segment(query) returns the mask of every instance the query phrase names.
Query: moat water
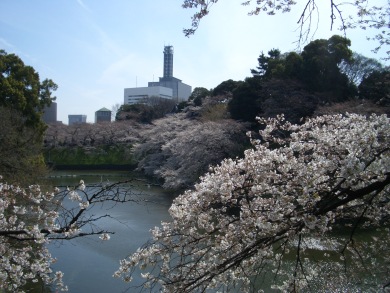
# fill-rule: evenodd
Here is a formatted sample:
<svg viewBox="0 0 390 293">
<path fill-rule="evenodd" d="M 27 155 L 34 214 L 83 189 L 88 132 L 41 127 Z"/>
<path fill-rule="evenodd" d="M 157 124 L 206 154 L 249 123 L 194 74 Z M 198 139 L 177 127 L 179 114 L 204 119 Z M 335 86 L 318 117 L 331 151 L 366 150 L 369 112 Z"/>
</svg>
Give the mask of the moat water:
<svg viewBox="0 0 390 293">
<path fill-rule="evenodd" d="M 57 262 L 53 266 L 53 270 L 61 270 L 64 274 L 64 282 L 68 287 L 70 293 L 86 293 L 90 292 L 99 293 L 132 291 L 127 283 L 112 276 L 119 267 L 119 261 L 132 253 L 151 238 L 150 229 L 160 225 L 161 221 L 170 221 L 168 210 L 172 202 L 173 196 L 157 186 L 150 185 L 145 181 L 135 181 L 136 187 L 134 191 L 137 195 L 137 199 L 148 201 L 141 203 L 128 202 L 115 205 L 99 206 L 94 207 L 93 212 L 96 216 L 108 214 L 114 219 L 102 218 L 98 223 L 99 227 L 115 232 L 108 241 L 99 240 L 99 235 L 77 238 L 70 241 L 54 242 L 50 245 L 50 250 L 53 256 L 57 258 Z M 102 172 L 70 171 L 64 172 L 52 172 L 50 180 L 55 186 L 75 186 L 82 178 L 87 185 L 103 181 L 116 182 L 128 179 L 132 174 L 124 172 Z"/>
</svg>

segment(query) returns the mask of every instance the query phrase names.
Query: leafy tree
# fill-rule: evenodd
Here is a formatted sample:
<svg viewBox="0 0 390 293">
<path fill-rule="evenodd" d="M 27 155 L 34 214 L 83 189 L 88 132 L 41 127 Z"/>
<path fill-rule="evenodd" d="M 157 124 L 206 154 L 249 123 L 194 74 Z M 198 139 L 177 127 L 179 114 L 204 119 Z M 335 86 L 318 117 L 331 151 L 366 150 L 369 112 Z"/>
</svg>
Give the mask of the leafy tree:
<svg viewBox="0 0 390 293">
<path fill-rule="evenodd" d="M 0 175 L 9 182 L 24 182 L 28 184 L 34 183 L 37 178 L 46 172 L 42 154 L 42 147 L 40 143 L 41 139 L 41 134 L 39 130 L 26 126 L 25 119 L 22 114 L 18 111 L 10 108 L 0 107 Z"/>
<path fill-rule="evenodd" d="M 224 95 L 231 93 L 243 82 L 241 81 L 235 81 L 231 79 L 224 81 L 218 85 L 218 86 L 213 89 L 212 94 L 213 96 Z"/>
<path fill-rule="evenodd" d="M 378 43 L 375 51 L 380 50 L 382 46 L 387 46 L 390 44 L 389 21 L 390 8 L 386 0 L 381 4 L 373 3 L 368 0 L 353 1 L 329 0 L 329 4 L 331 9 L 330 22 L 330 27 L 331 31 L 337 21 L 339 23 L 340 29 L 346 32 L 346 30 L 359 28 L 363 30 L 372 29 L 377 30 L 377 34 L 370 39 Z M 261 14 L 274 15 L 278 13 L 289 13 L 294 5 L 298 3 L 304 7 L 301 12 L 297 22 L 300 28 L 299 39 L 299 43 L 305 42 L 314 36 L 316 30 L 312 28 L 314 21 L 320 17 L 321 13 L 318 9 L 316 0 L 303 0 L 299 2 L 279 0 L 274 1 L 262 0 L 241 0 L 241 5 L 250 6 L 249 15 L 257 15 Z M 191 28 L 182 30 L 186 36 L 193 35 L 198 28 L 201 20 L 209 13 L 210 9 L 219 0 L 211 0 L 207 1 L 201 0 L 183 0 L 182 7 L 186 9 L 197 9 L 192 18 Z"/>
<path fill-rule="evenodd" d="M 387 70 L 383 71 L 373 71 L 371 74 L 364 78 L 359 86 L 359 99 L 366 99 L 373 102 L 383 106 L 390 106 L 390 71 Z"/>
<path fill-rule="evenodd" d="M 321 39 L 310 42 L 304 49 L 301 54 L 303 60 L 302 67 L 302 80 L 307 84 L 310 89 L 321 92 L 334 92 L 338 99 L 343 99 L 356 95 L 356 88 L 351 85 L 346 75 L 341 72 L 339 66 L 340 62 L 349 62 L 352 57 L 352 51 L 348 48 L 351 44 L 350 40 L 334 34 L 329 40 Z"/>
<path fill-rule="evenodd" d="M 303 64 L 303 59 L 301 55 L 295 52 L 290 52 L 286 54 L 284 65 L 284 70 L 283 77 L 293 79 L 300 79 L 301 77 L 302 68 Z"/>
<path fill-rule="evenodd" d="M 329 93 L 326 102 L 338 101 L 343 100 L 356 95 L 357 91 L 356 86 L 351 83 L 344 72 L 341 71 L 339 65 L 350 62 L 352 53 L 349 47 L 351 42 L 347 39 L 336 35 L 327 40 L 323 39 L 313 41 L 308 44 L 301 53 L 292 52 L 281 54 L 279 50 L 275 49 L 269 51 L 267 57 L 263 53 L 259 56 L 257 69 L 252 69 L 251 72 L 255 77 L 259 77 L 264 81 L 275 79 L 293 80 L 299 82 L 309 90 L 318 93 L 325 92 Z"/>
<path fill-rule="evenodd" d="M 162 118 L 167 114 L 173 112 L 176 104 L 173 100 L 156 97 L 152 96 L 144 99 L 143 103 L 129 105 L 127 104 L 122 105 L 118 110 L 116 116 L 116 121 L 128 120 L 132 120 L 143 123 L 151 123 L 152 120 Z"/>
<path fill-rule="evenodd" d="M 279 79 L 275 78 L 267 79 L 263 79 L 258 77 L 249 78 L 233 92 L 233 97 L 228 105 L 228 109 L 233 119 L 251 122 L 255 122 L 257 116 L 266 117 L 276 117 L 277 115 L 284 114 L 286 119 L 293 123 L 300 123 L 301 120 L 307 117 L 311 117 L 323 98 L 319 94 L 315 94 L 307 90 L 304 84 L 298 80 L 290 79 Z"/>
<path fill-rule="evenodd" d="M 342 73 L 347 74 L 349 81 L 357 86 L 360 84 L 363 79 L 369 75 L 374 71 L 380 71 L 384 70 L 383 66 L 380 62 L 375 59 L 366 57 L 358 53 L 353 52 L 352 59 L 348 61 L 342 61 L 339 66 Z"/>
<path fill-rule="evenodd" d="M 31 66 L 26 66 L 20 58 L 13 54 L 8 54 L 4 51 L 0 49 L 0 113 L 1 117 L 0 138 L 0 175 L 3 175 L 6 180 L 24 182 L 27 184 L 34 182 L 45 170 L 44 162 L 41 153 L 43 134 L 46 127 L 41 118 L 44 107 L 49 106 L 54 99 L 51 92 L 57 89 L 57 85 L 52 81 L 47 79 L 41 82 L 38 74 Z"/>
<path fill-rule="evenodd" d="M 183 101 L 181 102 L 177 105 L 176 112 L 180 112 L 190 105 L 188 101 Z"/>
<path fill-rule="evenodd" d="M 4 50 L 0 50 L 0 106 L 14 109 L 20 112 L 26 120 L 26 125 L 39 129 L 43 133 L 44 129 L 44 125 L 41 119 L 42 112 L 45 106 L 50 106 L 51 102 L 55 100 L 55 97 L 52 97 L 52 92 L 56 90 L 57 86 L 52 80 L 46 79 L 40 83 L 39 74 L 30 66 L 26 66 L 20 58 L 14 54 L 7 54 Z"/>
<path fill-rule="evenodd" d="M 141 273 L 144 283 L 133 285 L 139 288 L 163 289 L 167 292 L 205 292 L 210 289 L 226 292 L 239 288 L 240 292 L 255 292 L 264 277 L 269 277 L 271 288 L 286 292 L 310 291 L 317 292 L 336 289 L 367 291 L 385 289 L 390 286 L 388 270 L 390 263 L 388 251 L 390 215 L 390 119 L 386 116 L 363 116 L 352 114 L 347 116 L 322 116 L 310 119 L 300 126 L 286 123 L 280 118 L 266 120 L 266 128 L 260 132 L 263 141 L 252 140 L 253 148 L 246 151 L 243 159 L 226 159 L 201 178 L 201 182 L 175 199 L 170 209 L 172 220 L 152 230 L 153 240 L 122 261 L 115 276 L 131 282 L 133 275 Z M 341 229 L 350 235 L 346 237 L 332 237 L 332 230 Z M 313 254 L 313 241 L 320 243 L 328 248 Z M 359 240 L 360 233 L 369 233 L 364 241 Z M 379 237 L 374 233 L 375 227 L 382 231 Z"/>
<path fill-rule="evenodd" d="M 251 73 L 255 76 L 271 77 L 272 76 L 277 75 L 278 68 L 283 61 L 281 59 L 281 54 L 280 50 L 276 49 L 273 49 L 268 52 L 268 57 L 264 55 L 263 51 L 257 60 L 259 61 L 258 62 L 257 70 L 255 69 L 251 69 Z"/>
<path fill-rule="evenodd" d="M 196 87 L 192 92 L 189 98 L 190 101 L 194 101 L 193 102 L 195 106 L 199 106 L 202 105 L 202 100 L 206 97 L 210 95 L 210 91 L 205 88 L 201 87 Z"/>
<path fill-rule="evenodd" d="M 254 122 L 256 117 L 261 113 L 260 101 L 258 100 L 259 94 L 262 88 L 261 84 L 261 80 L 257 77 L 253 77 L 251 78 L 246 78 L 244 82 L 239 84 L 239 85 L 233 92 L 233 97 L 228 105 L 228 109 L 232 118 L 238 120 Z"/>
<path fill-rule="evenodd" d="M 304 85 L 298 81 L 290 79 L 283 80 L 279 79 L 270 79 L 272 80 L 262 82 L 262 90 L 259 94 L 258 100 L 259 100 L 261 107 L 261 111 L 258 116 L 265 117 L 276 117 L 281 114 L 283 114 L 286 120 L 292 123 L 301 123 L 308 117 L 312 117 L 315 110 L 321 101 L 321 97 L 306 90 Z"/>
</svg>

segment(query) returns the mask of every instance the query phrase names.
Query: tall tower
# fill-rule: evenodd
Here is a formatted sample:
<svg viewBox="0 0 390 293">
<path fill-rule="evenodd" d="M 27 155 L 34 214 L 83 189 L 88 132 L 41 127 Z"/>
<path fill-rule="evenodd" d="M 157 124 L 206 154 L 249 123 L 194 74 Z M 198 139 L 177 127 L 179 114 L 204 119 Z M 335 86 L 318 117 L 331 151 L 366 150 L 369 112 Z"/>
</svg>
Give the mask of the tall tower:
<svg viewBox="0 0 390 293">
<path fill-rule="evenodd" d="M 172 78 L 173 76 L 173 46 L 164 46 L 164 67 L 163 78 Z"/>
</svg>

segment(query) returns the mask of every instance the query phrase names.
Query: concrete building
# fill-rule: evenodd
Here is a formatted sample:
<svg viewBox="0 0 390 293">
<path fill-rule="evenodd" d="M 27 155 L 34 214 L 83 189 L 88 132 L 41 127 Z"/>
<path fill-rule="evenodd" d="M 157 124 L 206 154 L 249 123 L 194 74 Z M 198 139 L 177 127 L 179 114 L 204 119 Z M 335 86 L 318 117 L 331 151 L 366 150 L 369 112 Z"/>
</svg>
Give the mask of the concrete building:
<svg viewBox="0 0 390 293">
<path fill-rule="evenodd" d="M 79 114 L 75 115 L 68 115 L 68 125 L 77 124 L 86 123 L 87 117 L 87 115 L 84 115 Z"/>
<path fill-rule="evenodd" d="M 146 103 L 146 99 L 149 97 L 158 97 L 166 99 L 172 99 L 173 95 L 173 92 L 171 88 L 164 87 L 160 86 L 156 86 L 152 87 L 145 87 L 129 88 L 125 88 L 124 91 L 124 104 L 133 104 Z"/>
<path fill-rule="evenodd" d="M 95 123 L 104 122 L 111 122 L 111 111 L 108 109 L 103 107 L 99 110 L 95 112 Z"/>
<path fill-rule="evenodd" d="M 51 123 L 56 123 L 57 121 L 57 103 L 53 101 L 49 107 L 46 106 L 43 111 L 43 115 L 42 118 L 44 122 L 48 124 Z"/>
<path fill-rule="evenodd" d="M 173 89 L 173 98 L 178 102 L 187 101 L 192 91 L 192 87 L 182 82 L 180 79 L 173 77 L 173 46 L 165 46 L 163 52 L 164 56 L 164 60 L 163 77 L 159 77 L 159 82 L 149 82 L 147 87 L 161 86 Z"/>
<path fill-rule="evenodd" d="M 145 98 L 153 96 L 172 99 L 178 102 L 187 101 L 191 94 L 192 90 L 191 86 L 183 83 L 180 79 L 173 77 L 173 46 L 165 46 L 163 51 L 164 55 L 164 60 L 163 77 L 160 77 L 158 82 L 148 82 L 148 87 L 126 88 L 124 90 L 124 104 L 129 104 L 144 103 Z"/>
</svg>

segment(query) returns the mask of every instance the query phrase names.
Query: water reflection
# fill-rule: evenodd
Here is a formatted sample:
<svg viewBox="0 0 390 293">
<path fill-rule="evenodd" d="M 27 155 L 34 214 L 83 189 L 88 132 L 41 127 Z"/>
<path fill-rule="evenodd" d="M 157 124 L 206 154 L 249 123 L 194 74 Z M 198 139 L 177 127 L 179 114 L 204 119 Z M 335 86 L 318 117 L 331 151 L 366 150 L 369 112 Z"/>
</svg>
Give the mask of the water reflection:
<svg viewBox="0 0 390 293">
<path fill-rule="evenodd" d="M 124 292 L 129 285 L 118 279 L 112 277 L 113 273 L 118 269 L 120 260 L 132 253 L 150 238 L 149 230 L 154 227 L 160 225 L 161 221 L 169 221 L 168 209 L 173 199 L 172 195 L 166 193 L 160 188 L 156 186 L 150 186 L 144 181 L 135 181 L 138 198 L 147 201 L 138 204 L 131 202 L 114 205 L 97 206 L 92 210 L 95 215 L 108 214 L 115 219 L 103 218 L 99 221 L 99 227 L 115 232 L 109 241 L 101 241 L 97 235 L 79 238 L 69 241 L 53 242 L 49 247 L 52 254 L 58 260 L 53 266 L 53 270 L 60 270 L 64 272 L 64 281 L 70 292 Z M 130 178 L 131 174 L 124 172 L 111 172 L 107 173 L 97 172 L 87 174 L 83 172 L 56 172 L 52 174 L 51 179 L 52 183 L 57 186 L 75 186 L 82 179 L 88 184 L 104 181 L 117 182 Z"/>
<path fill-rule="evenodd" d="M 59 259 L 54 266 L 54 270 L 60 270 L 65 273 L 64 282 L 69 288 L 69 292 L 125 292 L 138 292 L 138 290 L 129 289 L 129 285 L 118 279 L 112 278 L 113 273 L 119 268 L 119 260 L 123 259 L 145 243 L 150 237 L 149 230 L 154 227 L 160 225 L 161 221 L 170 221 L 168 211 L 173 199 L 172 195 L 153 185 L 149 186 L 146 181 L 137 181 L 136 191 L 141 192 L 139 198 L 147 201 L 147 203 L 136 204 L 131 202 L 112 206 L 95 207 L 94 214 L 104 214 L 108 213 L 117 220 L 104 218 L 99 223 L 100 227 L 115 232 L 110 241 L 101 241 L 97 235 L 93 236 L 75 239 L 71 241 L 55 242 L 50 245 L 50 249 L 53 255 Z M 305 239 L 306 251 L 301 255 L 302 259 L 306 257 L 312 259 L 315 266 L 321 265 L 321 276 L 316 280 L 311 281 L 312 292 L 335 292 L 361 292 L 375 287 L 371 284 L 380 283 L 380 279 L 374 280 L 367 274 L 363 276 L 357 275 L 355 279 L 350 279 L 353 283 L 346 283 L 342 276 L 333 275 L 340 271 L 340 245 L 339 241 L 344 240 L 351 235 L 343 229 L 334 231 L 329 237 L 318 238 L 310 236 Z M 87 184 L 105 181 L 115 182 L 127 180 L 131 174 L 123 172 L 102 174 L 101 172 L 90 174 L 71 172 L 73 173 L 54 173 L 52 179 L 57 185 L 66 186 L 75 186 L 82 178 Z M 257 277 L 255 283 L 257 288 L 267 288 L 264 292 L 278 292 L 269 289 L 274 279 L 271 268 Z M 287 271 L 294 269 L 296 264 L 295 244 L 292 248 L 290 254 L 285 255 L 283 269 Z M 374 235 L 380 238 L 378 232 L 367 230 L 358 232 L 358 240 L 363 242 L 367 241 Z M 143 279 L 135 279 L 138 275 L 134 274 L 135 281 L 130 284 L 135 285 L 142 283 Z M 332 276 L 331 283 L 325 281 L 324 276 Z M 363 281 L 355 282 L 362 277 Z M 325 258 L 325 253 L 329 255 Z M 369 284 L 364 287 L 365 283 Z"/>
</svg>

